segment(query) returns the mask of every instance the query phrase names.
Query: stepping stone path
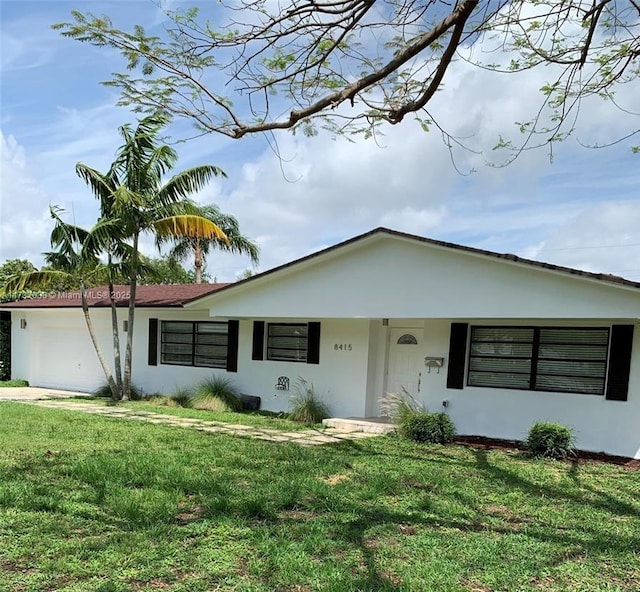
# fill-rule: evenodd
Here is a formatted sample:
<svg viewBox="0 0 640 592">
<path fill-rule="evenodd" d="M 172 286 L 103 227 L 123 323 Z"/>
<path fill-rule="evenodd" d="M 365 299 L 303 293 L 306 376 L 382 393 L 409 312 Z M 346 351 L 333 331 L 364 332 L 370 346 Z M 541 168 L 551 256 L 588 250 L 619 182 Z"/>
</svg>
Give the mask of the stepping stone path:
<svg viewBox="0 0 640 592">
<path fill-rule="evenodd" d="M 143 411 L 119 407 L 112 407 L 88 403 L 72 403 L 62 400 L 36 400 L 23 403 L 37 406 L 74 411 L 130 420 L 140 421 L 169 426 L 194 429 L 203 432 L 218 433 L 261 440 L 278 443 L 285 442 L 291 442 L 304 446 L 314 446 L 362 439 L 381 435 L 376 433 L 358 432 L 345 432 L 333 428 L 311 429 L 299 431 L 287 431 L 214 421 L 178 417 L 147 411 Z"/>
</svg>

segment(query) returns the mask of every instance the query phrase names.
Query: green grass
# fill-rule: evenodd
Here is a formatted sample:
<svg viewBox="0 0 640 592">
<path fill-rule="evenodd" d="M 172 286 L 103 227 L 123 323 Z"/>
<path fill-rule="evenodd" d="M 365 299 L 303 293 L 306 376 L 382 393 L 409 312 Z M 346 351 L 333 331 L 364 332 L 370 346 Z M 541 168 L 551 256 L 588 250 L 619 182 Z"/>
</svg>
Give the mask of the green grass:
<svg viewBox="0 0 640 592">
<path fill-rule="evenodd" d="M 28 381 L 24 380 L 22 380 L 16 379 L 18 380 L 14 380 L 0 381 L 0 388 L 9 387 L 28 387 L 29 385 Z"/>
<path fill-rule="evenodd" d="M 185 592 L 228 590 L 245 592 L 318 591 L 623 591 L 640 590 L 640 472 L 604 464 L 533 460 L 518 452 L 487 451 L 457 446 L 417 445 L 399 438 L 385 437 L 312 448 L 272 443 L 4 402 L 0 404 L 0 591 L 162 591 Z"/>
</svg>

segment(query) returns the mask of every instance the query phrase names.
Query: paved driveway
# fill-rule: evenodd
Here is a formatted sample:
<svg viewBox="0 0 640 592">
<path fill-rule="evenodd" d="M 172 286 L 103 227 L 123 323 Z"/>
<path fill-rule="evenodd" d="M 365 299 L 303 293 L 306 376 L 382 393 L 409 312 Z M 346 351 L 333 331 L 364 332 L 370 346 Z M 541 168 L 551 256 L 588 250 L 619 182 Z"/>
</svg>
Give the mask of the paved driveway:
<svg viewBox="0 0 640 592">
<path fill-rule="evenodd" d="M 0 387 L 0 400 L 28 401 L 32 400 L 51 399 L 57 399 L 81 396 L 91 396 L 87 393 L 68 391 L 39 387 Z"/>
</svg>

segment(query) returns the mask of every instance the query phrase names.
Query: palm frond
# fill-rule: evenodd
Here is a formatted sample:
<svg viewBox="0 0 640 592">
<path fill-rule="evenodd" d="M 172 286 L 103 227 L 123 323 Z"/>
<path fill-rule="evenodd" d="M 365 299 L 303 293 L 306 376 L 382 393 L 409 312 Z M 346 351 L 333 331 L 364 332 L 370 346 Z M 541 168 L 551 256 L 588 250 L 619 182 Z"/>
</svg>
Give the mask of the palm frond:
<svg viewBox="0 0 640 592">
<path fill-rule="evenodd" d="M 57 260 L 60 266 L 64 269 L 70 269 L 80 264 L 81 260 L 80 248 L 84 240 L 86 240 L 88 232 L 83 228 L 64 222 L 60 215 L 64 211 L 60 208 L 55 206 L 50 206 L 50 215 L 56 221 L 50 237 L 51 246 L 55 249 L 58 254 Z M 53 253 L 48 254 L 53 256 Z"/>
<path fill-rule="evenodd" d="M 165 204 L 177 201 L 200 190 L 214 177 L 219 176 L 226 177 L 226 174 L 218 167 L 211 165 L 204 165 L 182 171 L 173 177 L 158 191 L 157 198 L 160 204 Z"/>
<path fill-rule="evenodd" d="M 57 271 L 62 271 L 73 275 L 77 274 L 79 270 L 86 269 L 91 269 L 100 263 L 98 256 L 88 256 L 82 252 L 82 256 L 78 255 L 70 257 L 65 253 L 57 251 L 52 251 L 43 253 L 45 263 L 53 269 Z"/>
<path fill-rule="evenodd" d="M 115 170 L 110 169 L 106 175 L 82 163 L 76 164 L 76 173 L 90 188 L 95 197 L 100 200 L 101 206 L 101 214 L 103 217 L 108 215 L 114 200 L 114 192 L 119 184 Z"/>
<path fill-rule="evenodd" d="M 249 256 L 253 265 L 259 264 L 259 257 L 260 253 L 259 246 L 248 238 L 241 234 L 237 220 L 231 216 L 224 216 L 224 218 L 217 223 L 223 230 L 227 236 L 229 242 L 218 245 L 221 249 L 232 253 L 241 254 L 245 254 Z M 227 222 L 230 217 L 234 223 Z"/>
<path fill-rule="evenodd" d="M 71 246 L 80 246 L 86 239 L 88 234 L 87 230 L 75 225 L 64 222 L 57 213 L 52 212 L 52 217 L 55 221 L 55 225 L 50 238 L 51 246 L 68 248 Z"/>
<path fill-rule="evenodd" d="M 154 221 L 152 225 L 155 232 L 161 235 L 170 236 L 202 238 L 224 240 L 228 240 L 220 227 L 211 221 L 201 216 L 189 215 L 179 215 L 164 218 Z"/>
<path fill-rule="evenodd" d="M 121 241 L 114 241 L 114 243 L 110 246 L 109 251 L 112 255 L 112 256 L 121 261 L 126 261 L 131 259 L 133 255 L 133 247 L 129 244 L 125 242 Z"/>
<path fill-rule="evenodd" d="M 127 261 L 123 261 L 119 262 L 113 263 L 109 266 L 109 272 L 114 283 L 122 283 L 129 284 L 131 273 L 131 264 Z M 155 269 L 148 264 L 139 260 L 136 269 L 136 275 L 137 279 L 145 278 L 145 277 L 157 275 Z"/>
<path fill-rule="evenodd" d="M 197 239 L 187 237 L 181 238 L 172 237 L 176 242 L 169 252 L 169 257 L 177 261 L 183 261 L 194 254 L 195 242 Z"/>
<path fill-rule="evenodd" d="M 160 113 L 143 118 L 138 124 L 134 132 L 129 124 L 122 126 L 119 131 L 125 142 L 119 149 L 113 167 L 118 173 L 124 184 L 132 190 L 142 194 L 149 192 L 154 194 L 159 186 L 162 175 L 172 167 L 177 160 L 177 152 L 168 146 L 158 145 L 158 133 L 168 122 L 167 116 Z"/>
<path fill-rule="evenodd" d="M 218 248 L 225 251 L 237 254 L 245 254 L 250 257 L 252 264 L 256 265 L 259 261 L 259 246 L 241 233 L 238 220 L 234 216 L 222 213 L 217 206 L 213 204 L 209 204 L 201 207 L 202 215 L 217 224 L 227 236 L 228 240 L 224 242 L 216 241 L 209 241 L 201 240 L 200 243 L 201 250 L 205 255 L 209 254 L 211 248 Z"/>
<path fill-rule="evenodd" d="M 156 219 L 168 218 L 173 216 L 186 215 L 203 216 L 201 206 L 189 199 L 182 199 L 178 201 L 165 204 L 155 204 L 153 213 Z M 169 235 L 165 235 L 156 233 L 154 238 L 157 249 L 160 251 L 165 243 L 185 240 L 193 249 L 195 239 L 187 237 L 182 238 Z"/>
<path fill-rule="evenodd" d="M 144 208 L 145 202 L 145 197 L 132 189 L 126 185 L 120 185 L 114 192 L 114 199 L 112 209 L 109 216 L 120 218 L 124 226 L 129 226 L 131 222 L 135 223 L 136 219 Z M 131 234 L 129 231 L 127 234 Z"/>
<path fill-rule="evenodd" d="M 46 290 L 56 288 L 66 281 L 73 279 L 73 275 L 67 272 L 58 270 L 39 270 L 10 276 L 5 283 L 0 289 L 0 296 L 14 293 L 22 291 L 26 289 L 37 290 Z"/>
<path fill-rule="evenodd" d="M 119 242 L 124 241 L 126 235 L 124 226 L 119 218 L 101 219 L 93 226 L 87 234 L 82 244 L 82 259 L 96 258 L 102 253 L 109 251 L 113 253 Z"/>
<path fill-rule="evenodd" d="M 148 156 L 144 166 L 141 171 L 145 179 L 152 185 L 154 189 L 160 186 L 162 177 L 174 166 L 178 159 L 176 151 L 165 145 L 156 147 Z"/>
</svg>

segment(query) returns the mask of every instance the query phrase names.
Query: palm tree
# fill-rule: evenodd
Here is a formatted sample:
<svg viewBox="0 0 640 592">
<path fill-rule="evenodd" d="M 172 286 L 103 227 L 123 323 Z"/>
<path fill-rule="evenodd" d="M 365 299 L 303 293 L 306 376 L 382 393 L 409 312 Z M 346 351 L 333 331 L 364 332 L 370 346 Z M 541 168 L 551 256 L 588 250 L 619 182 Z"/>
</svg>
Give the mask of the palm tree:
<svg viewBox="0 0 640 592">
<path fill-rule="evenodd" d="M 51 237 L 51 245 L 55 250 L 44 254 L 45 260 L 51 268 L 16 274 L 7 280 L 0 290 L 3 293 L 15 293 L 27 289 L 48 290 L 70 285 L 76 286 L 80 289 L 82 311 L 90 338 L 114 398 L 118 397 L 119 385 L 114 377 L 99 345 L 89 310 L 86 294 L 87 283 L 92 281 L 92 275 L 100 275 L 104 270 L 104 266 L 100 261 L 98 255 L 102 249 L 101 245 L 112 240 L 119 234 L 119 224 L 110 220 L 101 220 L 90 230 L 66 223 L 60 217 L 61 209 L 51 206 L 50 213 L 55 222 Z"/>
<path fill-rule="evenodd" d="M 228 240 L 221 240 L 217 238 L 191 237 L 177 237 L 173 239 L 174 244 L 169 253 L 170 257 L 182 262 L 189 257 L 194 256 L 195 283 L 202 283 L 202 278 L 205 259 L 214 248 L 233 253 L 248 255 L 254 266 L 259 262 L 259 246 L 240 232 L 238 220 L 230 215 L 222 213 L 215 204 L 198 206 L 201 215 L 214 223 L 221 228 Z"/>
<path fill-rule="evenodd" d="M 118 129 L 125 143 L 117 150 L 116 157 L 108 172 L 104 174 L 79 162 L 75 171 L 89 186 L 100 203 L 100 220 L 118 221 L 120 232 L 102 245 L 107 258 L 107 266 L 111 269 L 128 270 L 130 291 L 128 315 L 128 327 L 124 366 L 120 391 L 122 399 L 129 399 L 131 390 L 132 355 L 137 281 L 141 263 L 138 247 L 141 234 L 149 231 L 161 240 L 176 236 L 198 239 L 202 238 L 226 242 L 226 235 L 215 223 L 183 206 L 188 195 L 202 189 L 214 176 L 225 175 L 218 167 L 207 165 L 192 168 L 177 174 L 163 184 L 163 177 L 177 162 L 177 153 L 170 147 L 159 143 L 158 134 L 168 121 L 163 115 L 156 115 L 143 118 L 134 130 L 127 124 Z M 111 300 L 115 363 L 117 381 L 121 362 L 115 301 Z M 112 297 L 114 275 L 110 275 L 109 289 Z"/>
<path fill-rule="evenodd" d="M 134 131 L 127 124 L 119 129 L 124 140 L 109 171 L 104 174 L 81 163 L 76 166 L 77 173 L 89 186 L 100 203 L 100 216 L 95 226 L 89 231 L 63 222 L 56 207 L 50 210 L 56 223 L 50 241 L 55 250 L 44 255 L 53 269 L 25 274 L 11 278 L 2 291 L 7 292 L 30 288 L 50 288 L 75 277 L 81 293 L 82 308 L 90 335 L 114 398 L 129 400 L 131 389 L 132 355 L 137 279 L 146 266 L 138 250 L 139 239 L 142 233 L 151 232 L 159 241 L 178 236 L 193 239 L 202 238 L 226 242 L 226 235 L 215 223 L 200 215 L 186 198 L 191 193 L 199 190 L 214 176 L 225 174 L 215 166 L 200 166 L 179 173 L 163 184 L 162 177 L 176 162 L 178 156 L 172 148 L 158 143 L 158 133 L 167 122 L 163 116 L 152 116 L 142 119 Z M 86 275 L 104 274 L 106 267 L 111 305 L 115 373 L 111 372 L 96 339 L 86 298 Z M 117 313 L 114 295 L 114 279 L 124 275 L 129 278 L 130 293 L 128 312 L 128 330 L 124 365 L 122 369 Z M 106 265 L 101 263 L 101 256 L 106 260 Z"/>
</svg>

